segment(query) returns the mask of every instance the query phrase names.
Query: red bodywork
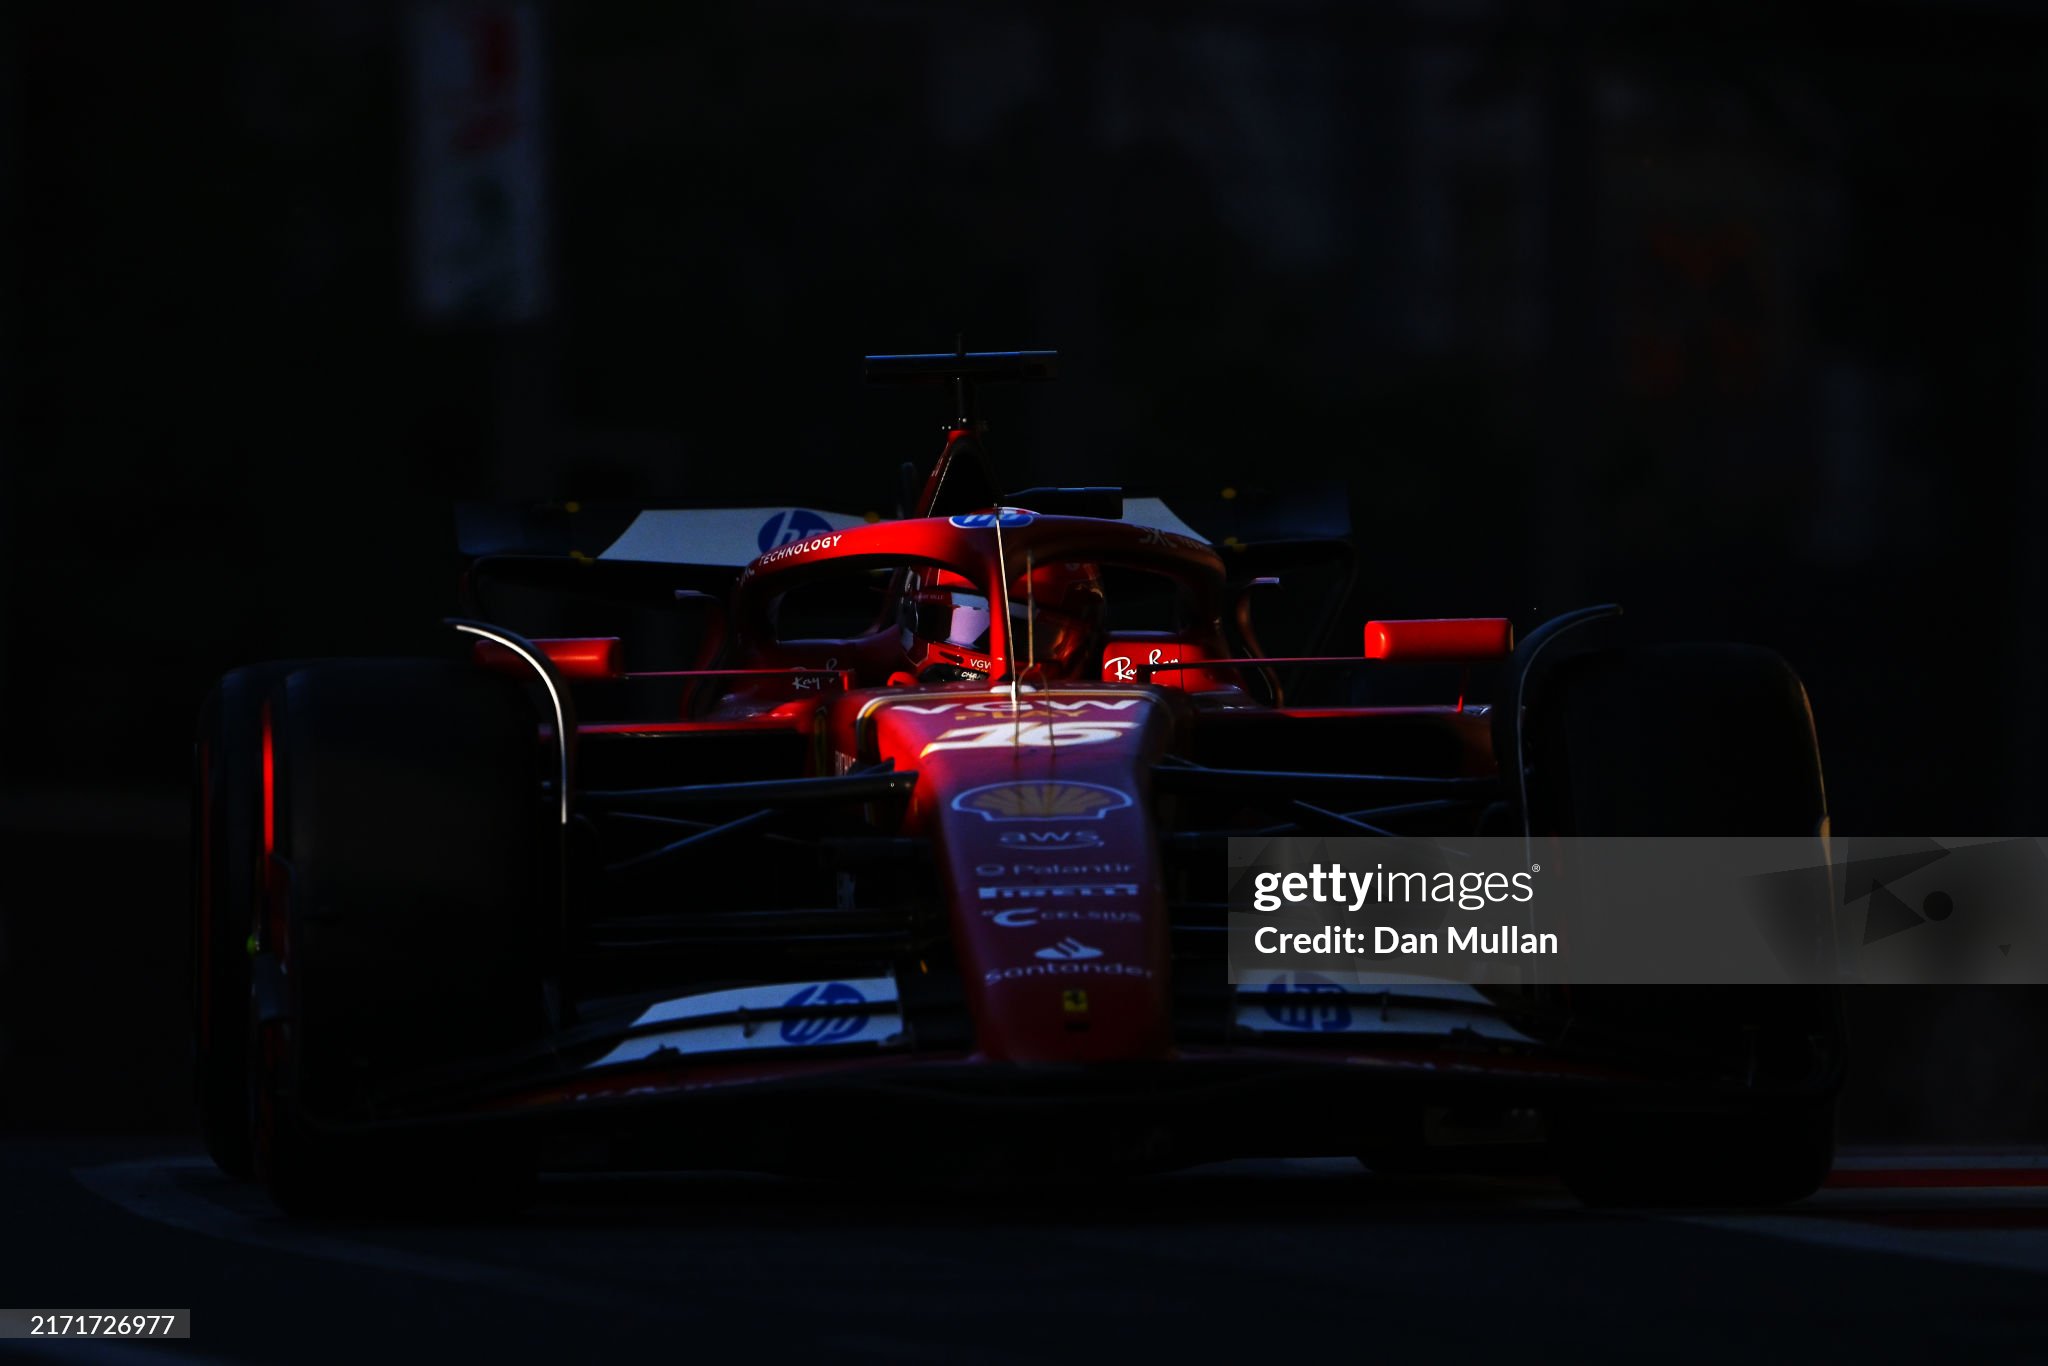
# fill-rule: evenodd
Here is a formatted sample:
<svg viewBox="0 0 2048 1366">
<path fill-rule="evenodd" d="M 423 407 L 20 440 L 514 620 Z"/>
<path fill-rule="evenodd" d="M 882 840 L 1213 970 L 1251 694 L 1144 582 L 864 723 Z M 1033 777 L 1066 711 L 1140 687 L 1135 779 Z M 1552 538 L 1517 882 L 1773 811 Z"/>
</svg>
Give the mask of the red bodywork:
<svg viewBox="0 0 2048 1366">
<path fill-rule="evenodd" d="M 570 694 L 562 909 L 561 1028 L 536 1055 L 480 1060 L 467 1078 L 393 1101 L 392 1123 L 529 1123 L 601 1135 L 613 1164 L 783 1166 L 916 1152 L 937 1160 L 995 1149 L 1157 1166 L 1256 1154 L 1356 1153 L 1367 1131 L 1398 1135 L 1446 1107 L 1508 1126 L 1558 1105 L 1750 1105 L 1742 1058 L 1568 1035 L 1574 1007 L 1563 990 L 1337 978 L 1275 966 L 1232 984 L 1225 969 L 1228 840 L 1277 832 L 1322 834 L 1483 833 L 1516 798 L 1501 778 L 1495 709 L 1465 701 L 1474 666 L 1510 661 L 1514 635 L 1505 618 L 1357 622 L 1323 637 L 1364 641 L 1348 657 L 1276 655 L 1259 647 L 1246 599 L 1271 580 L 1188 531 L 1017 507 L 846 525 L 772 546 L 712 592 L 685 538 L 672 561 L 635 560 L 632 583 L 684 583 L 702 638 L 659 668 L 632 670 L 633 638 L 557 637 L 476 652 L 492 668 L 544 658 L 550 689 Z M 1057 676 L 1033 652 L 1033 605 L 1004 591 L 1056 562 L 1106 586 L 1100 636 Z M 983 638 L 932 651 L 930 606 L 983 623 Z M 1169 586 L 1170 611 L 1119 616 L 1119 592 L 1134 579 Z M 1284 693 L 1321 668 L 1354 680 L 1300 706 Z M 1405 676 L 1417 702 L 1344 704 Z M 1085 1143 L 1058 1118 L 1085 1109 Z M 800 520 L 775 512 L 760 535 Z"/>
<path fill-rule="evenodd" d="M 577 741 L 587 764 L 613 747 L 664 739 L 782 737 L 798 768 L 763 765 L 745 778 L 821 777 L 882 769 L 917 777 L 906 802 L 869 809 L 885 834 L 928 843 L 924 897 L 942 908 L 950 964 L 923 959 L 901 972 L 957 974 L 971 1028 L 962 1046 L 902 1048 L 840 1058 L 748 1054 L 613 1068 L 520 1098 L 520 1105 L 686 1093 L 882 1073 L 897 1076 L 988 1066 L 1268 1066 L 1291 1055 L 1284 1043 L 1184 1038 L 1177 1029 L 1172 877 L 1161 863 L 1161 837 L 1171 822 L 1152 780 L 1161 761 L 1240 767 L 1264 754 L 1273 766 L 1348 773 L 1411 770 L 1424 754 L 1423 775 L 1483 781 L 1495 772 L 1488 711 L 1452 700 L 1416 706 L 1292 708 L 1272 705 L 1223 627 L 1231 606 L 1224 563 L 1212 546 L 1187 534 L 1102 519 L 1007 512 L 1000 530 L 990 515 L 883 522 L 810 537 L 772 550 L 740 572 L 729 610 L 736 648 L 719 667 L 689 673 L 719 689 L 686 717 L 584 724 Z M 926 564 L 966 577 L 993 595 L 1032 565 L 1058 560 L 1117 566 L 1170 579 L 1182 598 L 1180 630 L 1111 634 L 1078 678 L 1047 679 L 1001 611 L 994 614 L 982 681 L 922 686 L 909 682 L 906 635 L 885 610 L 876 629 L 845 638 L 776 640 L 775 609 L 783 595 L 829 576 Z M 1316 1051 L 1313 1062 L 1354 1068 L 1367 1061 L 1391 1076 L 1499 1074 L 1542 1083 L 1602 1073 L 1494 1048 L 1430 1063 L 1410 1036 L 1377 1048 Z M 1386 625 L 1420 655 L 1471 660 L 1506 651 L 1505 622 Z"/>
</svg>

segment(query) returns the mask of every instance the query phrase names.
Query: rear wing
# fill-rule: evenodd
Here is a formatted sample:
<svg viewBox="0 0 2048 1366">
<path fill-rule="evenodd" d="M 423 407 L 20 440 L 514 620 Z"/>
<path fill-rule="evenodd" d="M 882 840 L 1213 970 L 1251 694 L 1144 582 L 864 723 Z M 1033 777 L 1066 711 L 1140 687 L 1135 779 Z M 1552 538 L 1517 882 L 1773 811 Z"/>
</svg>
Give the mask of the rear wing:
<svg viewBox="0 0 2048 1366">
<path fill-rule="evenodd" d="M 1223 554 L 1230 582 L 1232 626 L 1250 653 L 1264 654 L 1249 620 L 1252 590 L 1287 584 L 1293 592 L 1265 595 L 1265 617 L 1306 654 L 1324 647 L 1356 580 L 1347 487 L 1295 484 L 1281 491 L 1228 486 L 1198 495 L 1138 493 L 1102 486 L 1032 488 L 1005 495 L 983 448 L 973 394 L 978 383 L 1047 381 L 1057 375 L 1059 355 L 1052 351 L 968 352 L 958 345 L 953 353 L 866 356 L 863 377 L 873 385 L 926 385 L 948 389 L 953 413 L 937 456 L 899 468 L 894 511 L 901 515 L 958 516 L 1000 505 L 1028 508 L 1041 513 L 1117 519 L 1210 544 Z M 723 600 L 745 566 L 778 547 L 881 520 L 882 512 L 765 501 L 740 506 L 677 502 L 659 505 L 601 502 L 458 505 L 456 543 L 468 566 L 461 591 L 477 615 L 497 617 L 483 607 L 496 600 L 508 609 L 535 594 L 610 597 L 623 606 L 672 608 L 683 599 Z"/>
<path fill-rule="evenodd" d="M 879 520 L 878 514 L 812 505 L 761 503 L 739 506 L 645 506 L 630 504 L 462 504 L 456 509 L 456 539 L 462 557 L 545 556 L 739 568 L 778 546 Z M 1023 490 L 1003 497 L 1004 504 L 1042 512 L 1105 516 L 1192 537 L 1227 550 L 1349 540 L 1348 498 L 1343 488 L 1310 486 L 1272 497 L 1256 491 L 1159 496 L 1103 488 Z"/>
<path fill-rule="evenodd" d="M 615 560 L 739 568 L 777 546 L 876 520 L 874 514 L 799 505 L 763 503 L 744 506 L 661 506 L 573 503 L 542 505 L 459 504 L 456 514 L 457 545 L 465 559 L 510 555 L 564 557 L 579 560 Z"/>
<path fill-rule="evenodd" d="M 969 352 L 958 344 L 952 353 L 880 354 L 864 357 L 863 375 L 868 384 L 941 386 L 950 391 L 953 411 L 941 448 L 929 463 L 907 462 L 899 471 L 896 512 L 904 517 L 970 514 L 994 505 L 1020 506 L 1044 513 L 1116 518 L 1198 539 L 1228 551 L 1261 545 L 1348 542 L 1350 531 L 1348 491 L 1342 485 L 1294 486 L 1281 493 L 1228 487 L 1200 497 L 1133 495 L 1108 487 L 1032 488 L 1004 496 L 980 440 L 983 428 L 974 408 L 977 384 L 1048 381 L 1058 374 L 1059 354 L 1051 350 Z M 738 568 L 783 545 L 880 519 L 881 514 L 769 501 L 743 506 L 664 505 L 657 506 L 567 502 L 518 506 L 464 505 L 457 509 L 457 541 L 465 558 L 560 555 L 581 561 L 612 560 Z"/>
</svg>

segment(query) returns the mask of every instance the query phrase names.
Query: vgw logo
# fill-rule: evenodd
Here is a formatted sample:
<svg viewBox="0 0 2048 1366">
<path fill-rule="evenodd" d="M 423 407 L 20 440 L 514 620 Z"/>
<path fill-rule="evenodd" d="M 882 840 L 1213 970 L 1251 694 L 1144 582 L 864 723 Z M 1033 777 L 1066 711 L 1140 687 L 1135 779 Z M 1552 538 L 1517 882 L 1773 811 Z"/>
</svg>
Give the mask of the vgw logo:
<svg viewBox="0 0 2048 1366">
<path fill-rule="evenodd" d="M 1282 1028 L 1310 1032 L 1335 1032 L 1347 1029 L 1351 1023 L 1351 1010 L 1341 985 L 1300 974 L 1292 983 L 1285 980 L 1273 982 L 1265 988 L 1264 1012 L 1274 1024 Z"/>
<path fill-rule="evenodd" d="M 764 522 L 757 535 L 757 542 L 760 552 L 764 554 L 773 548 L 833 530 L 830 523 L 822 514 L 799 508 L 779 512 Z"/>
<path fill-rule="evenodd" d="M 858 1034 L 867 1022 L 866 1012 L 852 1011 L 842 1014 L 825 1012 L 786 1020 L 780 1026 L 780 1036 L 783 1041 L 794 1044 L 827 1044 L 842 1041 Z M 804 986 L 783 1003 L 784 1008 L 803 1007 L 864 1006 L 867 1000 L 860 991 L 846 983 L 832 982 Z"/>
</svg>

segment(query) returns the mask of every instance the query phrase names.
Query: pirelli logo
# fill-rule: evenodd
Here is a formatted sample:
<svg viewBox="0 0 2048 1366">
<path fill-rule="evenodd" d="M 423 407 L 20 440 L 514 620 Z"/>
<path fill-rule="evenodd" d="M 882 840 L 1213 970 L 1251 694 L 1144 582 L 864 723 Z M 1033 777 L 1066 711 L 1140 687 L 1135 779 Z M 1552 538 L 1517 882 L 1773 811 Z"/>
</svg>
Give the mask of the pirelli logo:
<svg viewBox="0 0 2048 1366">
<path fill-rule="evenodd" d="M 1139 883 L 1131 882 L 1107 882 L 1042 885 L 984 886 L 979 889 L 979 898 L 984 901 L 999 901 L 1136 897 L 1140 891 Z"/>
</svg>

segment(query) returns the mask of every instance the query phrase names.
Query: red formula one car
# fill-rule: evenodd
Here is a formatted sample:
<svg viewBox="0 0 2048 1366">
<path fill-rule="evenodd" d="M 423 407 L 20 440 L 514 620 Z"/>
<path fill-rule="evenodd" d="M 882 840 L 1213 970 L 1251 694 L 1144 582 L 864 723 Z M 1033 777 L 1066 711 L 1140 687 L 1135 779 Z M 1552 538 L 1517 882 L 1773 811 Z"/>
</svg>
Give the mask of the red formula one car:
<svg viewBox="0 0 2048 1366">
<path fill-rule="evenodd" d="M 1315 635 L 1356 642 L 1341 501 L 1259 518 L 1215 502 L 1201 531 L 1160 502 L 1096 488 L 998 492 L 970 405 L 975 382 L 1048 375 L 1051 352 L 869 358 L 870 379 L 950 384 L 959 401 L 936 459 L 904 468 L 902 517 L 882 520 L 794 507 L 561 510 L 467 532 L 498 546 L 471 563 L 447 658 L 273 663 L 231 673 L 206 705 L 196 751 L 197 1087 L 205 1134 L 224 1170 L 260 1177 L 285 1208 L 493 1191 L 545 1164 L 832 1169 L 892 1162 L 947 1176 L 1155 1168 L 1244 1155 L 1353 1154 L 1377 1169 L 1457 1169 L 1514 1149 L 1546 1156 L 1595 1201 L 1762 1201 L 1802 1196 L 1826 1174 L 1842 1052 L 1836 1000 L 1824 989 L 1351 987 L 1287 972 L 1232 986 L 1223 968 L 1224 842 L 1234 834 L 1816 834 L 1827 815 L 1802 686 L 1777 656 L 1747 647 L 1626 644 L 1605 607 L 1547 622 L 1514 647 L 1506 620 L 1373 624 L 1366 647 L 1319 655 Z M 1260 621 L 1308 643 L 1268 655 L 1253 630 Z M 1391 702 L 1385 688 L 1406 669 L 1430 697 Z M 586 553 L 521 554 L 566 531 Z M 1491 676 L 1494 706 L 1465 689 Z"/>
</svg>

